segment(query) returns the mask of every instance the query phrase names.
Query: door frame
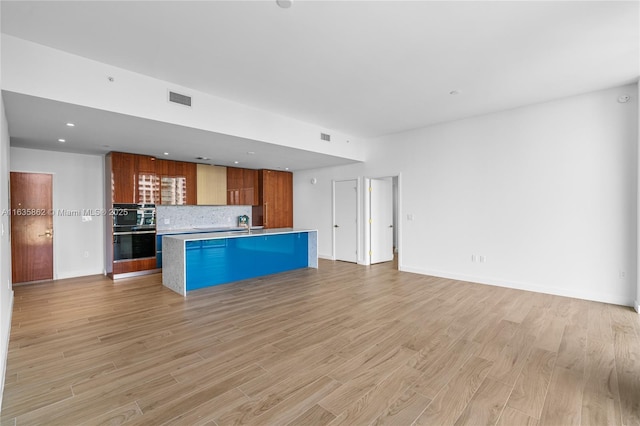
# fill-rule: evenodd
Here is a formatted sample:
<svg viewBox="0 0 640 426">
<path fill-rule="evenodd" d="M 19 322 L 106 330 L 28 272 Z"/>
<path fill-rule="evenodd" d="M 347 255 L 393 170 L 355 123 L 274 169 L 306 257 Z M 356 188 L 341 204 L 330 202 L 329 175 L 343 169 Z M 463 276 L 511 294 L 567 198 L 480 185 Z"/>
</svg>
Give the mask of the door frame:
<svg viewBox="0 0 640 426">
<path fill-rule="evenodd" d="M 10 173 L 14 172 L 19 173 L 46 174 L 51 175 L 52 182 L 51 185 L 52 207 L 54 214 L 52 215 L 53 233 L 53 237 L 52 270 L 53 276 L 52 280 L 58 280 L 57 264 L 57 260 L 58 238 L 56 238 L 57 229 L 59 228 L 58 217 L 56 213 L 58 210 L 55 196 L 56 178 L 56 173 L 49 171 L 23 170 L 17 170 L 10 167 L 9 174 L 9 180 L 10 178 Z M 14 284 L 12 281 L 12 286 L 17 285 L 28 285 L 31 283 L 20 283 Z M 10 231 L 9 233 L 9 244 L 12 244 L 11 238 L 12 238 Z M 9 192 L 9 207 L 11 200 L 11 195 Z M 9 232 L 11 228 L 11 224 L 9 221 Z M 10 188 L 10 179 L 7 184 Z"/>
<path fill-rule="evenodd" d="M 356 263 L 360 264 L 362 249 L 361 238 L 361 221 L 360 219 L 362 215 L 361 211 L 362 209 L 360 200 L 361 198 L 361 178 L 353 178 L 351 179 L 344 179 L 332 180 L 332 219 L 331 223 L 332 235 L 332 253 L 331 260 L 336 260 L 336 232 L 334 227 L 336 220 L 336 182 L 340 182 L 355 181 L 356 183 L 356 259 Z"/>
<path fill-rule="evenodd" d="M 403 223 L 402 216 L 403 207 L 402 199 L 402 172 L 394 175 L 364 177 L 362 180 L 365 188 L 369 188 L 371 179 L 376 179 L 397 178 L 397 204 L 394 208 L 394 214 L 397 219 L 397 229 L 393 229 L 397 234 L 397 242 L 398 270 L 402 270 L 402 256 L 403 252 L 402 247 L 403 243 L 402 234 Z M 363 254 L 358 263 L 364 265 L 371 265 L 369 253 L 371 246 L 371 240 L 369 223 L 370 199 L 370 193 L 368 189 L 364 191 L 363 200 L 362 219 L 363 227 L 363 239 L 362 243 L 365 248 L 362 252 Z"/>
</svg>

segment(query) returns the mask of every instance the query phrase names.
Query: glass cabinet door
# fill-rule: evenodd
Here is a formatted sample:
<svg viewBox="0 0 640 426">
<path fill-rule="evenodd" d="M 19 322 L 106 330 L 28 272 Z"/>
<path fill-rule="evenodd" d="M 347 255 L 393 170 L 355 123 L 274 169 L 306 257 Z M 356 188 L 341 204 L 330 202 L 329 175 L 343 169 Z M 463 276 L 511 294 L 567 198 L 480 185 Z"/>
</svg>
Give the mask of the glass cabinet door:
<svg viewBox="0 0 640 426">
<path fill-rule="evenodd" d="M 161 179 L 161 205 L 183 205 L 187 203 L 186 182 L 186 177 L 171 177 L 163 176 Z"/>
</svg>

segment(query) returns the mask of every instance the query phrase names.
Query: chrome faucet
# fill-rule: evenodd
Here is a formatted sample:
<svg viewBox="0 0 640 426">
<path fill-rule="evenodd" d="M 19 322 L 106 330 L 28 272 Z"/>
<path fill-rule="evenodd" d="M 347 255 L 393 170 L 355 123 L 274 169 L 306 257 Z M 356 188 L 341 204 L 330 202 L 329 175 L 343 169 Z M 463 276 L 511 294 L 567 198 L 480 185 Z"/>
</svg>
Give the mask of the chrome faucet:
<svg viewBox="0 0 640 426">
<path fill-rule="evenodd" d="M 241 227 L 246 228 L 248 234 L 249 233 L 250 235 L 251 231 L 251 228 L 248 223 L 247 224 L 246 222 L 241 224 Z"/>
</svg>

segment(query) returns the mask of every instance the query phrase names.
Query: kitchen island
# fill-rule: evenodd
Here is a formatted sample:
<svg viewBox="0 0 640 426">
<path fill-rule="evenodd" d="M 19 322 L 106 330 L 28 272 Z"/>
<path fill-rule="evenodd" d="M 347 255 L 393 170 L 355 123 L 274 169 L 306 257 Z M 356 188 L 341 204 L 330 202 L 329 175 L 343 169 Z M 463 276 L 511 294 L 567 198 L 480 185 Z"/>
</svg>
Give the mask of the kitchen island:
<svg viewBox="0 0 640 426">
<path fill-rule="evenodd" d="M 318 268 L 317 247 L 317 231 L 291 228 L 261 229 L 247 231 L 201 233 L 163 236 L 163 261 L 162 280 L 164 286 L 186 297 L 188 291 L 291 270 L 310 267 Z"/>
</svg>

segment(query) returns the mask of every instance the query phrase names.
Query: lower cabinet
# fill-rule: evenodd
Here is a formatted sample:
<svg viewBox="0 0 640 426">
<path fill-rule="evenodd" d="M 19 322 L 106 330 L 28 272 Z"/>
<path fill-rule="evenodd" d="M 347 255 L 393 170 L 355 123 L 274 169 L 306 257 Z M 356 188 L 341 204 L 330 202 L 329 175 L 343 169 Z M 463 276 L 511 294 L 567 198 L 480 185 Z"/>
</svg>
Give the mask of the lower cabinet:
<svg viewBox="0 0 640 426">
<path fill-rule="evenodd" d="M 160 235 L 156 237 L 156 268 L 162 268 L 162 235 Z"/>
<path fill-rule="evenodd" d="M 151 258 L 147 258 L 113 262 L 113 276 L 128 273 L 152 270 L 156 269 L 156 258 L 152 257 Z"/>
<path fill-rule="evenodd" d="M 301 232 L 275 235 L 188 241 L 185 242 L 186 284 L 187 291 L 205 287 L 237 281 L 307 267 L 309 263 L 309 241 L 308 232 Z"/>
</svg>

